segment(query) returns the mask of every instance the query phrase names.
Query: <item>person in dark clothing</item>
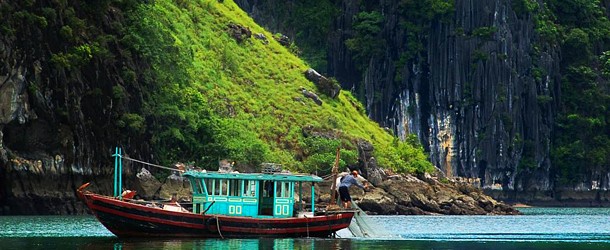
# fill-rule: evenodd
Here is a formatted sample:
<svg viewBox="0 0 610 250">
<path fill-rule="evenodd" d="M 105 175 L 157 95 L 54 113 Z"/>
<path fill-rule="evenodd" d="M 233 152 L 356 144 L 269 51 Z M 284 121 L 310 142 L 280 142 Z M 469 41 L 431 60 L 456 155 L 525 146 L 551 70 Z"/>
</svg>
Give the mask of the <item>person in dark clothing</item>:
<svg viewBox="0 0 610 250">
<path fill-rule="evenodd" d="M 360 184 L 356 178 L 358 177 L 358 172 L 356 171 L 352 171 L 351 175 L 347 175 L 343 177 L 342 177 L 341 181 L 339 185 L 339 192 L 341 200 L 343 204 L 344 208 L 351 208 L 351 197 L 349 193 L 349 188 L 351 185 L 355 185 L 361 188 L 366 191 L 367 187 Z"/>
</svg>

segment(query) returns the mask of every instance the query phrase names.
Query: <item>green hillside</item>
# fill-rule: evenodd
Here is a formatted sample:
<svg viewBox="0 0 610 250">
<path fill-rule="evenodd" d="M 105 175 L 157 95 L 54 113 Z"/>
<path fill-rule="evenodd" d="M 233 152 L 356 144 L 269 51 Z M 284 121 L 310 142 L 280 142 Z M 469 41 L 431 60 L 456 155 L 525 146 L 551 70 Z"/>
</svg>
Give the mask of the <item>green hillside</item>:
<svg viewBox="0 0 610 250">
<path fill-rule="evenodd" d="M 375 148 L 374 154 L 380 166 L 402 172 L 429 171 L 433 169 L 420 146 L 401 142 L 368 118 L 361 104 L 347 91 L 343 91 L 334 99 L 324 95 L 303 75 L 309 66 L 274 39 L 272 34 L 260 27 L 232 1 L 206 0 L 158 0 L 154 1 L 112 0 L 89 2 L 59 1 L 26 1 L 18 3 L 19 7 L 3 6 L 2 13 L 14 13 L 9 21 L 1 26 L 3 34 L 21 36 L 23 27 L 37 27 L 33 31 L 40 29 L 51 49 L 48 64 L 53 68 L 48 71 L 54 81 L 61 82 L 63 78 L 91 80 L 81 106 L 89 127 L 95 135 L 112 135 L 117 131 L 119 141 L 149 145 L 152 149 L 152 160 L 166 165 L 181 160 L 213 170 L 220 159 L 232 159 L 239 165 L 253 167 L 263 162 L 277 162 L 292 170 L 308 172 L 328 172 L 333 163 L 336 146 L 342 148 L 342 165 L 354 164 L 358 157 L 357 142 L 362 139 L 372 143 Z M 62 109 L 63 97 L 68 104 L 71 93 L 62 95 L 59 89 L 57 116 L 69 123 L 75 118 L 70 107 Z M 230 24 L 236 24 L 250 30 L 253 34 L 239 42 L 231 33 Z M 324 102 L 321 106 L 303 95 L 302 89 L 317 93 Z M 106 75 L 97 68 L 107 67 L 107 72 L 119 71 L 120 76 Z M 96 103 L 111 111 L 111 115 L 97 115 L 101 108 Z M 33 84 L 28 91 L 34 96 L 39 92 L 38 87 Z M 267 40 L 255 38 L 255 34 L 263 34 Z M 97 138 L 105 141 L 112 138 Z"/>
<path fill-rule="evenodd" d="M 328 170 L 334 159 L 334 148 L 341 145 L 343 164 L 354 164 L 357 157 L 356 142 L 360 137 L 374 144 L 379 163 L 383 166 L 399 170 L 427 170 L 431 168 L 420 147 L 415 148 L 399 142 L 367 117 L 361 104 L 348 92 L 344 91 L 335 99 L 319 94 L 324 102 L 320 107 L 301 93 L 301 88 L 317 92 L 316 86 L 304 77 L 304 72 L 310 67 L 273 39 L 273 35 L 260 27 L 231 1 L 155 1 L 154 5 L 141 5 L 128 15 L 132 24 L 124 41 L 152 63 L 151 76 L 155 86 L 144 115 L 152 117 L 153 144 L 165 161 L 188 156 L 192 161 L 212 163 L 225 156 L 243 164 L 257 165 L 262 162 L 280 162 L 293 169 L 303 171 Z M 249 28 L 253 34 L 263 34 L 269 42 L 251 37 L 239 42 L 230 35 L 228 26 L 232 23 Z M 325 136 L 305 137 L 303 131 L 304 126 Z"/>
</svg>

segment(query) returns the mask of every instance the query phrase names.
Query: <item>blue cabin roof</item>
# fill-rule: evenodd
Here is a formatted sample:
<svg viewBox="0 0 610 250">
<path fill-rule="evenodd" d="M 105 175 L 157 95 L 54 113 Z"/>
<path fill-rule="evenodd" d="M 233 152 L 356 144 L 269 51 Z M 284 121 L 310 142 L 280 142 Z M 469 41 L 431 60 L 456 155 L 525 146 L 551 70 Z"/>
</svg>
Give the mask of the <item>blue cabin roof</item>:
<svg viewBox="0 0 610 250">
<path fill-rule="evenodd" d="M 297 174 L 277 173 L 273 174 L 255 173 L 230 173 L 208 172 L 189 170 L 182 174 L 185 176 L 190 176 L 195 178 L 206 179 L 232 179 L 255 180 L 262 180 L 283 181 L 306 182 L 320 182 L 324 180 L 317 176 L 313 175 Z"/>
</svg>

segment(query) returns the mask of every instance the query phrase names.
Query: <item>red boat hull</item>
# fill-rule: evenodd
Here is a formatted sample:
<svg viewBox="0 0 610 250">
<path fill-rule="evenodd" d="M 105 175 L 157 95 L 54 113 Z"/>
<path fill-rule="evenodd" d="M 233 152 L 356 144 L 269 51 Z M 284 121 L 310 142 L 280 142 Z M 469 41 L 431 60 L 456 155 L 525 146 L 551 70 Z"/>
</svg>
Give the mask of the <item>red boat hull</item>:
<svg viewBox="0 0 610 250">
<path fill-rule="evenodd" d="M 113 198 L 79 190 L 79 195 L 96 217 L 106 228 L 119 237 L 184 237 L 217 238 L 221 237 L 236 238 L 261 237 L 328 237 L 338 230 L 348 227 L 354 214 L 349 211 L 305 218 L 259 218 L 216 215 L 200 215 L 187 212 L 175 212 L 119 200 Z"/>
</svg>

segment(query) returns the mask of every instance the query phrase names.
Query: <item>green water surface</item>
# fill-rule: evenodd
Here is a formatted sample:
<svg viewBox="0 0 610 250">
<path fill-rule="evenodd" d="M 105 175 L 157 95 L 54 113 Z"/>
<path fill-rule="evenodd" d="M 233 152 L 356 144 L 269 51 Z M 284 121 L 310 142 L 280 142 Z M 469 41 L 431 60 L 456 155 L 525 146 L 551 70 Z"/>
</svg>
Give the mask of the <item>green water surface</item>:
<svg viewBox="0 0 610 250">
<path fill-rule="evenodd" d="M 610 208 L 528 208 L 522 210 L 523 216 L 372 216 L 371 220 L 383 226 L 393 234 L 384 238 L 372 239 L 351 238 L 329 239 L 308 238 L 296 239 L 169 239 L 165 238 L 129 239 L 120 239 L 111 234 L 93 216 L 0 216 L 0 249 L 467 249 L 471 250 L 482 249 L 610 249 Z"/>
</svg>

